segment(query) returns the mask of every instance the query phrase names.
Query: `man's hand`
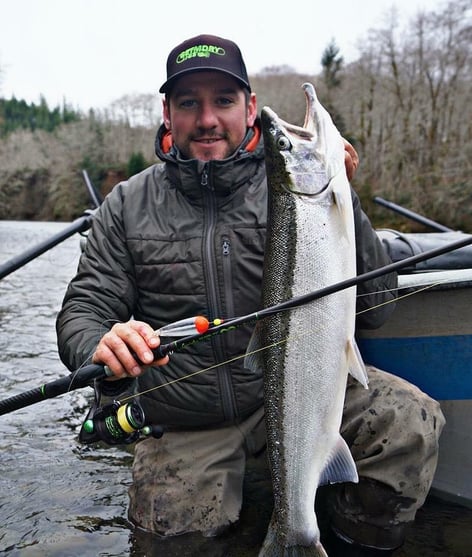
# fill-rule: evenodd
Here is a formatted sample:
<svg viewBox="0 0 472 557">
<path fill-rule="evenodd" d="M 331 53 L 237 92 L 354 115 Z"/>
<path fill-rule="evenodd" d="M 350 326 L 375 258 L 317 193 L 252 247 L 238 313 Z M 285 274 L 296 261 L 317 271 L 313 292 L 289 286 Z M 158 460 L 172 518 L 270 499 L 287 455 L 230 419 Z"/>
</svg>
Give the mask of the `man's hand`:
<svg viewBox="0 0 472 557">
<path fill-rule="evenodd" d="M 143 322 L 131 320 L 125 323 L 117 323 L 101 339 L 92 358 L 93 363 L 105 365 L 111 370 L 117 379 L 126 376 L 138 377 L 148 365 L 165 365 L 169 360 L 168 356 L 155 360 L 152 351 L 160 345 L 160 338 L 148 324 Z"/>
<path fill-rule="evenodd" d="M 347 140 L 343 138 L 345 154 L 345 163 L 346 173 L 349 181 L 352 180 L 356 172 L 357 168 L 359 164 L 359 156 L 354 148 Z"/>
</svg>

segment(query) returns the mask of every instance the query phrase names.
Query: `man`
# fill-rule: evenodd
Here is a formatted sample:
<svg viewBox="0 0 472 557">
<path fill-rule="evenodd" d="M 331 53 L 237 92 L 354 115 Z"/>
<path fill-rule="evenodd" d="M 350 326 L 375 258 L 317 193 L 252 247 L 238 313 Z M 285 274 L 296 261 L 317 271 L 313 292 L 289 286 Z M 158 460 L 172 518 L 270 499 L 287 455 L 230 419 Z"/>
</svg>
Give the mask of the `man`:
<svg viewBox="0 0 472 557">
<path fill-rule="evenodd" d="M 155 329 L 183 318 L 201 314 L 213 319 L 250 313 L 259 307 L 266 219 L 266 185 L 263 149 L 255 95 L 252 91 L 238 45 L 220 37 L 203 35 L 189 39 L 172 50 L 167 61 L 167 79 L 159 91 L 164 94 L 163 121 L 156 138 L 156 155 L 163 161 L 113 188 L 96 215 L 76 277 L 70 282 L 57 323 L 59 347 L 62 360 L 72 370 L 89 361 L 107 365 L 115 376 L 98 386 L 105 396 L 118 397 L 127 390 L 139 394 L 148 424 L 162 424 L 166 431 L 162 439 L 147 439 L 136 444 L 129 516 L 141 528 L 167 536 L 196 531 L 215 536 L 238 519 L 246 458 L 264 453 L 265 441 L 261 377 L 245 369 L 242 358 L 252 332 L 249 325 L 156 361 L 151 351 L 161 343 Z M 400 379 L 370 367 L 368 392 L 354 382 L 348 383 L 342 433 L 351 448 L 359 473 L 361 483 L 336 486 L 328 496 L 332 531 L 325 543 L 338 555 L 387 555 L 403 542 L 406 525 L 412 521 L 430 486 L 436 465 L 438 437 L 444 421 L 437 403 Z M 392 274 L 361 285 L 358 290 L 358 325 L 366 328 L 379 327 L 392 312 L 396 276 Z M 353 192 L 356 233 L 358 274 L 390 262 Z M 346 142 L 346 170 L 351 177 L 359 163 L 354 149 Z"/>
</svg>

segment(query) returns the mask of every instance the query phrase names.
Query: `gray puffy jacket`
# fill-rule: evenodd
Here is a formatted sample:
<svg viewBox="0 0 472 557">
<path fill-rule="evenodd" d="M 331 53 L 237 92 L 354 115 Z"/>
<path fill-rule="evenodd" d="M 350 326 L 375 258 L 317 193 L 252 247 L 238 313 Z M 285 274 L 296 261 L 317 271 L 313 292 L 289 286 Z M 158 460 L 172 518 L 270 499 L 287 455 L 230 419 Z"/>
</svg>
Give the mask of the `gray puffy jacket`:
<svg viewBox="0 0 472 557">
<path fill-rule="evenodd" d="M 232 157 L 223 161 L 181 160 L 173 149 L 165 153 L 161 146 L 165 130 L 160 128 L 156 142 L 156 154 L 166 163 L 155 165 L 115 187 L 95 215 L 85 250 L 81 258 L 77 274 L 68 287 L 57 321 L 58 342 L 61 359 L 70 370 L 76 369 L 90 359 L 101 336 L 115 323 L 133 318 L 147 322 L 154 328 L 194 315 L 225 319 L 254 312 L 259 307 L 266 221 L 266 182 L 262 141 L 253 149 L 242 148 Z M 188 378 L 139 396 L 148 422 L 177 427 L 201 427 L 234 422 L 245 418 L 262 404 L 262 377 L 243 368 L 243 355 L 251 334 L 252 324 L 199 343 L 171 356 L 169 365 L 149 369 L 137 380 L 134 387 L 139 393 L 190 374 Z M 363 273 L 390 262 L 353 192 L 356 225 L 358 273 Z M 388 275 L 359 287 L 358 292 L 380 293 L 358 297 L 358 311 L 394 297 L 386 291 L 396 286 L 396 275 Z M 376 327 L 386 320 L 394 304 L 361 315 L 363 329 Z M 130 386 L 127 380 L 106 384 L 111 391 Z"/>
</svg>

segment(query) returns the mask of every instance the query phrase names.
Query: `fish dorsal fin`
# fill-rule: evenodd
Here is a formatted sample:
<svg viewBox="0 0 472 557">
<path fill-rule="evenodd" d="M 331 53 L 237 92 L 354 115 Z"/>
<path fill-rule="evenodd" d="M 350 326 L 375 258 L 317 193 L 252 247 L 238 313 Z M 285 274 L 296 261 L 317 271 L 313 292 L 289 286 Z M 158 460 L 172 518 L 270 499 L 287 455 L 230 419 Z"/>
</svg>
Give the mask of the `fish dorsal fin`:
<svg viewBox="0 0 472 557">
<path fill-rule="evenodd" d="M 350 482 L 358 483 L 358 473 L 351 453 L 344 439 L 339 435 L 338 439 L 330 456 L 320 476 L 319 485 L 323 485 L 335 483 Z"/>
</svg>

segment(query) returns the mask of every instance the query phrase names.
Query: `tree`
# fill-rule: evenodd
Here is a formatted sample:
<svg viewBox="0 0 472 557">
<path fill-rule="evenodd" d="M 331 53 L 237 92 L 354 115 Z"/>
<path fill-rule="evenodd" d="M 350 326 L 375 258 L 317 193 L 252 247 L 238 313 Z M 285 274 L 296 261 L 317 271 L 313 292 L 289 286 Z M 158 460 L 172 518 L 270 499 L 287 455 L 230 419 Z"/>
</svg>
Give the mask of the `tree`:
<svg viewBox="0 0 472 557">
<path fill-rule="evenodd" d="M 438 11 L 419 13 L 402 29 L 393 14 L 385 26 L 371 31 L 361 44 L 361 57 L 348 68 L 348 85 L 341 87 L 343 95 L 336 95 L 336 102 L 349 108 L 349 126 L 359 134 L 362 163 L 359 177 L 375 192 L 380 188 L 383 195 L 440 221 L 439 215 L 445 211 L 450 219 L 447 225 L 462 227 L 467 220 L 465 207 L 470 206 L 472 191 L 469 178 L 472 168 L 470 154 L 472 138 L 472 95 L 471 91 L 472 49 L 472 7 L 468 0 L 446 2 Z"/>
<path fill-rule="evenodd" d="M 321 57 L 322 75 L 325 88 L 325 93 L 321 100 L 330 114 L 337 128 L 342 134 L 347 135 L 346 126 L 345 121 L 340 112 L 334 104 L 333 96 L 336 89 L 340 87 L 342 82 L 341 74 L 343 67 L 343 58 L 340 54 L 340 50 L 336 44 L 333 38 L 323 52 Z M 351 136 L 346 138 L 353 141 Z"/>
<path fill-rule="evenodd" d="M 130 156 L 127 167 L 127 172 L 128 178 L 140 172 L 145 169 L 147 165 L 146 161 L 142 152 L 133 152 Z"/>
<path fill-rule="evenodd" d="M 333 38 L 325 49 L 324 49 L 321 60 L 323 79 L 328 92 L 341 85 L 341 77 L 340 73 L 343 67 L 343 57 L 339 55 L 340 51 Z"/>
<path fill-rule="evenodd" d="M 51 110 L 48 106 L 46 99 L 41 95 L 39 106 L 33 103 L 29 104 L 22 100 L 17 100 L 14 96 L 10 100 L 0 99 L 0 136 L 4 136 L 13 131 L 19 129 L 28 129 L 32 131 L 39 129 L 51 132 L 64 122 L 71 122 L 80 120 L 81 115 L 67 108 L 65 104 L 62 111 L 58 106 Z"/>
<path fill-rule="evenodd" d="M 157 126 L 160 120 L 161 112 L 160 108 L 161 106 L 160 100 L 156 94 L 133 94 L 131 95 L 125 95 L 112 102 L 107 112 L 109 118 L 125 123 L 133 127 L 141 126 L 146 127 Z"/>
</svg>

